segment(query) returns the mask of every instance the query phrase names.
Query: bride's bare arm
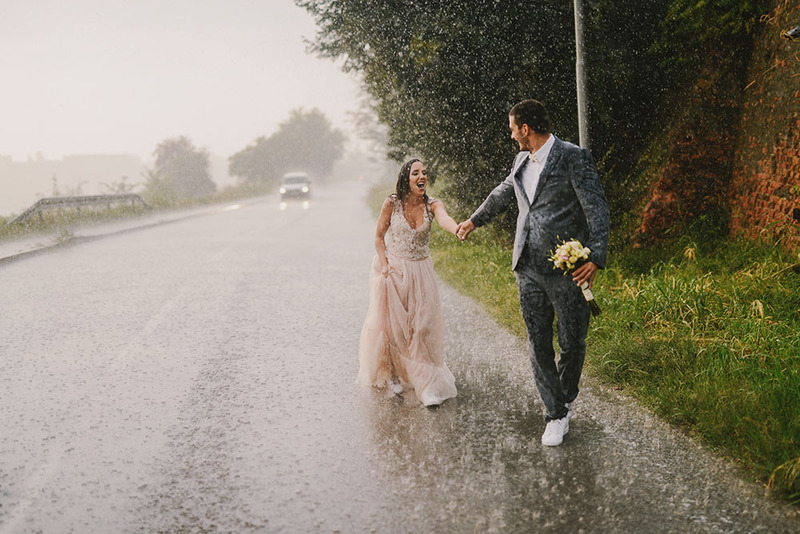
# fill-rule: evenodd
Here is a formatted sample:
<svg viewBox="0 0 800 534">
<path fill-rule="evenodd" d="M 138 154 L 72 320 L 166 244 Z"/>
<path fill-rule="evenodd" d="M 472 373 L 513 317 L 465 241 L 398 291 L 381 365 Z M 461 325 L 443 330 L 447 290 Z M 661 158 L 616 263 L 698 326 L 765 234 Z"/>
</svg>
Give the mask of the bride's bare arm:
<svg viewBox="0 0 800 534">
<path fill-rule="evenodd" d="M 378 220 L 375 237 L 375 248 L 382 268 L 382 272 L 388 272 L 388 262 L 386 254 L 385 236 L 389 228 L 391 220 L 391 216 L 393 209 L 393 203 L 388 197 L 384 202 L 381 209 Z"/>
<path fill-rule="evenodd" d="M 437 221 L 441 227 L 451 234 L 456 235 L 458 225 L 454 219 L 447 213 L 444 203 L 440 200 L 437 199 L 431 206 L 431 208 Z"/>
</svg>

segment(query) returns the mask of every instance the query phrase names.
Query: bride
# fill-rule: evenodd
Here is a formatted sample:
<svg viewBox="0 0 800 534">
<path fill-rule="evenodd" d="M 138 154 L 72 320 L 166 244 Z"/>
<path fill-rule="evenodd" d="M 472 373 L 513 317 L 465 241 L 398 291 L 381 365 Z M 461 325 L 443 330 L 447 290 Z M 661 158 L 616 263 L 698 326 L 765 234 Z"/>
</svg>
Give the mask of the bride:
<svg viewBox="0 0 800 534">
<path fill-rule="evenodd" d="M 419 400 L 426 406 L 438 405 L 457 394 L 454 377 L 444 362 L 443 319 L 436 278 L 429 252 L 431 226 L 433 218 L 447 231 L 455 235 L 458 224 L 448 214 L 442 201 L 427 196 L 428 177 L 425 165 L 416 158 L 403 165 L 399 174 L 395 192 L 384 201 L 378 221 L 375 239 L 376 256 L 373 260 L 369 278 L 370 302 L 360 341 L 360 368 L 357 380 L 359 384 L 383 387 L 389 385 L 394 393 L 401 394 L 404 388 L 413 388 Z"/>
</svg>

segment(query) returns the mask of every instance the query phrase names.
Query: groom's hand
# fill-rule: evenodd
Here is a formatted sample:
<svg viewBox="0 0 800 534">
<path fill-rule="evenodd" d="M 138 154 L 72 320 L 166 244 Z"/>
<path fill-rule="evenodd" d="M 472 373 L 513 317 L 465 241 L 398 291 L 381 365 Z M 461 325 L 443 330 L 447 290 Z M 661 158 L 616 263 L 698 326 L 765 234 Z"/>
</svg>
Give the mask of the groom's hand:
<svg viewBox="0 0 800 534">
<path fill-rule="evenodd" d="M 467 237 L 471 231 L 475 229 L 475 227 L 470 218 L 458 225 L 456 231 L 456 235 L 460 240 L 464 241 Z"/>
<path fill-rule="evenodd" d="M 585 263 L 573 271 L 573 282 L 574 280 L 579 287 L 585 282 L 588 282 L 590 289 L 598 269 L 597 265 L 589 261 Z"/>
</svg>

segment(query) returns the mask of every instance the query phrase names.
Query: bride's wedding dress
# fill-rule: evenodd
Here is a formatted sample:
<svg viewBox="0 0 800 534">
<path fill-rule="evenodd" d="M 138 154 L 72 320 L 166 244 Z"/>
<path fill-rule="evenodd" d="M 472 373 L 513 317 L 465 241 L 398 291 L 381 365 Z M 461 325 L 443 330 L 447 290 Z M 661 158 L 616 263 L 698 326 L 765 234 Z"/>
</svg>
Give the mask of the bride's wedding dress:
<svg viewBox="0 0 800 534">
<path fill-rule="evenodd" d="M 424 223 L 418 228 L 412 228 L 404 214 L 402 202 L 393 195 L 394 207 L 387 236 L 388 277 L 382 276 L 379 258 L 375 255 L 369 276 L 370 302 L 360 341 L 360 368 L 357 382 L 363 385 L 386 386 L 396 377 L 406 387 L 412 386 L 419 400 L 426 406 L 437 405 L 457 394 L 454 377 L 444 362 L 443 321 L 440 297 L 429 249 L 431 225 L 434 217 L 430 207 L 436 199 L 429 198 L 424 211 Z"/>
</svg>

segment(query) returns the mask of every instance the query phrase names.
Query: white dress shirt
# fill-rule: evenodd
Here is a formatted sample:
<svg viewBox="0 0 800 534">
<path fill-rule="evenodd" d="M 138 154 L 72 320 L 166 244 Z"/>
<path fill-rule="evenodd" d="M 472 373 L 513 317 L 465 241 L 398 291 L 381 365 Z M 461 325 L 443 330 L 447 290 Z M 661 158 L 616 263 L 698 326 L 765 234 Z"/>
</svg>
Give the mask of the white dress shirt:
<svg viewBox="0 0 800 534">
<path fill-rule="evenodd" d="M 532 202 L 539 180 L 542 169 L 543 169 L 552 147 L 554 144 L 554 137 L 550 134 L 547 140 L 535 153 L 531 153 L 527 156 L 530 160 L 523 170 L 522 175 L 522 184 L 529 202 Z"/>
</svg>

